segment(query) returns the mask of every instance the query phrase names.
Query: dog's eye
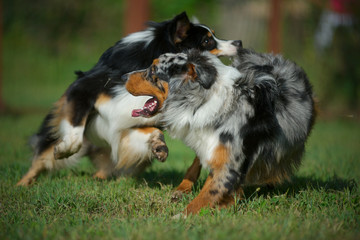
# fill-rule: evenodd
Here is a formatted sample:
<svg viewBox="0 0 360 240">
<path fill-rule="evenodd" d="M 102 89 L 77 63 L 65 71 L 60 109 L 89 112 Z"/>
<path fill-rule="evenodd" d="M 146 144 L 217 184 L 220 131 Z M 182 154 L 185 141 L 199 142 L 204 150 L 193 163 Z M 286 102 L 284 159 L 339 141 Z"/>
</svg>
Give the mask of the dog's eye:
<svg viewBox="0 0 360 240">
<path fill-rule="evenodd" d="M 212 45 L 212 41 L 213 42 L 211 38 L 208 37 L 204 39 L 202 43 L 203 47 L 207 47 L 206 48 L 210 46 L 208 45 Z"/>
<path fill-rule="evenodd" d="M 210 38 L 208 37 L 204 39 L 202 43 L 202 45 L 205 49 L 209 50 L 213 49 L 216 45 L 216 44 L 213 38 Z"/>
</svg>

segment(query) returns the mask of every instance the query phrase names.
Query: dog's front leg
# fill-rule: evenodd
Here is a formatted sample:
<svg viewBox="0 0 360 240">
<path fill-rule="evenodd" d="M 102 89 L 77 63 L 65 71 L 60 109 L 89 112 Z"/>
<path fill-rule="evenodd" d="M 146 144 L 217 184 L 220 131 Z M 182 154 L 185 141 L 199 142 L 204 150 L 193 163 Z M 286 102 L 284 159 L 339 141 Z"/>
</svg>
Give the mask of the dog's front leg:
<svg viewBox="0 0 360 240">
<path fill-rule="evenodd" d="M 202 189 L 199 194 L 187 207 L 185 211 L 186 215 L 198 213 L 203 207 L 213 207 L 217 206 L 221 207 L 225 207 L 230 204 L 233 203 L 234 199 L 233 195 L 237 187 L 238 180 L 237 176 L 232 177 L 233 172 L 229 166 L 231 166 L 229 152 L 225 145 L 220 144 L 214 151 L 211 159 L 209 163 L 211 171 Z"/>
<path fill-rule="evenodd" d="M 234 196 L 232 191 L 228 191 L 226 187 L 224 186 L 223 181 L 224 175 L 226 175 L 224 171 L 212 171 L 209 175 L 202 189 L 199 194 L 187 207 L 185 211 L 186 215 L 198 213 L 202 208 L 206 207 L 210 207 L 212 208 L 217 206 L 222 207 L 226 207 L 234 202 Z"/>
<path fill-rule="evenodd" d="M 196 156 L 192 164 L 188 169 L 182 181 L 178 187 L 176 189 L 172 195 L 172 201 L 175 202 L 179 200 L 182 196 L 182 195 L 186 193 L 190 193 L 195 182 L 197 181 L 201 171 L 201 166 L 199 158 Z"/>
</svg>

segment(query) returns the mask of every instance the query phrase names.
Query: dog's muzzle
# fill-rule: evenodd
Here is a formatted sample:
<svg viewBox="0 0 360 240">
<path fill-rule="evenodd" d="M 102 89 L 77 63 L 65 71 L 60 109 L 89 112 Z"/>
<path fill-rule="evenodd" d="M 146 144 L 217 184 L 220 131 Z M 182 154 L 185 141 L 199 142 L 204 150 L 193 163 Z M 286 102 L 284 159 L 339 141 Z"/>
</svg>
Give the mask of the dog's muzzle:
<svg viewBox="0 0 360 240">
<path fill-rule="evenodd" d="M 243 44 L 242 46 L 242 41 L 240 40 L 235 40 L 237 41 L 233 41 L 231 44 L 238 48 L 242 48 Z"/>
</svg>

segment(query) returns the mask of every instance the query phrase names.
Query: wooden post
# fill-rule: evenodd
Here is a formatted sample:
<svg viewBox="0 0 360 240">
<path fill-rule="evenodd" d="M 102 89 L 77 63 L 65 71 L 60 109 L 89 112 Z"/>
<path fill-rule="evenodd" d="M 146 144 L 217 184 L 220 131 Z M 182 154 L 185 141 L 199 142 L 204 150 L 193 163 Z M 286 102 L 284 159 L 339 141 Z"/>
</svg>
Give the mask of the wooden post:
<svg viewBox="0 0 360 240">
<path fill-rule="evenodd" d="M 282 44 L 281 39 L 282 35 L 281 30 L 281 21 L 282 17 L 281 10 L 281 0 L 271 0 L 270 5 L 270 16 L 268 32 L 268 51 L 271 52 L 276 53 L 280 53 L 281 51 L 281 46 Z"/>
<path fill-rule="evenodd" d="M 139 31 L 144 29 L 145 27 L 144 23 L 149 20 L 150 13 L 150 9 L 149 0 L 126 0 L 125 5 L 125 35 L 135 32 Z"/>
<path fill-rule="evenodd" d="M 0 112 L 4 112 L 5 110 L 5 105 L 3 99 L 2 91 L 3 91 L 2 87 L 3 75 L 3 55 L 2 50 L 3 28 L 3 11 L 2 0 L 0 0 Z"/>
</svg>

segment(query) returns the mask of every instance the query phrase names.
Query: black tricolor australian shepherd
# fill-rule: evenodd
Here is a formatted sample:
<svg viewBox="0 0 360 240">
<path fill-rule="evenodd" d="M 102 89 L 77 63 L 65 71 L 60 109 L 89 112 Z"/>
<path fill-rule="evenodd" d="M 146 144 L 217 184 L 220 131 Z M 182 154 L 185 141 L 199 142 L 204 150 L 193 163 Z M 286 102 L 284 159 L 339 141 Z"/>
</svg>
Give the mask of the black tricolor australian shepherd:
<svg viewBox="0 0 360 240">
<path fill-rule="evenodd" d="M 241 49 L 233 66 L 226 66 L 219 59 L 208 53 L 192 50 L 186 53 L 160 55 L 148 69 L 129 74 L 126 89 L 134 95 L 147 95 L 157 99 L 160 109 L 148 116 L 159 115 L 161 123 L 171 136 L 181 139 L 196 152 L 197 157 L 174 195 L 189 191 L 199 175 L 202 166 L 211 170 L 208 177 L 198 196 L 186 207 L 185 214 L 196 213 L 203 207 L 225 206 L 232 202 L 236 193 L 241 194 L 243 185 L 256 184 L 276 184 L 287 178 L 299 167 L 304 150 L 305 142 L 313 125 L 315 116 L 312 88 L 304 71 L 294 63 L 279 56 L 268 54 L 259 54 L 247 49 Z M 132 116 L 137 116 L 135 108 Z"/>
<path fill-rule="evenodd" d="M 152 127 L 156 125 L 157 117 L 145 119 L 140 118 L 136 119 L 130 117 L 131 109 L 137 108 L 145 104 L 144 108 L 138 111 L 137 115 L 143 115 L 157 107 L 156 102 L 146 97 L 134 97 L 125 90 L 124 81 L 120 78 L 123 74 L 149 66 L 155 58 L 164 53 L 174 53 L 194 48 L 203 51 L 209 51 L 217 56 L 224 55 L 228 56 L 235 55 L 237 50 L 241 47 L 241 41 L 225 41 L 216 38 L 212 30 L 204 25 L 191 23 L 185 12 L 180 14 L 171 20 L 159 23 L 151 22 L 146 30 L 134 33 L 124 38 L 103 53 L 97 64 L 90 70 L 86 72 L 77 72 L 78 77 L 67 90 L 44 120 L 37 134 L 33 137 L 31 142 L 34 149 L 34 158 L 31 167 L 26 175 L 19 181 L 17 185 L 28 185 L 33 182 L 41 171 L 55 169 L 76 163 L 81 156 L 88 155 L 92 158 L 99 169 L 95 176 L 104 179 L 115 172 L 123 174 L 134 174 L 139 171 L 155 157 L 163 162 L 167 156 L 167 148 L 164 142 L 163 135 L 159 129 Z"/>
</svg>

